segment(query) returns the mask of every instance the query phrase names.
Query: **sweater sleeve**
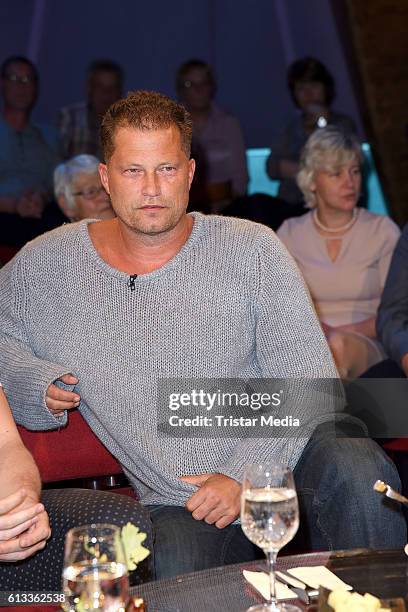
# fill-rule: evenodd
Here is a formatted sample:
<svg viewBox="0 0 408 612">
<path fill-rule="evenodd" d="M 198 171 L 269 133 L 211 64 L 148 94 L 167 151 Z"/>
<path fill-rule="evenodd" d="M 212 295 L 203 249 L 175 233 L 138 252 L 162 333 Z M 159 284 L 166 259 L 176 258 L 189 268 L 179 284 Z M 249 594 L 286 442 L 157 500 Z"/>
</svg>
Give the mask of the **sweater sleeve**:
<svg viewBox="0 0 408 612">
<path fill-rule="evenodd" d="M 408 259 L 408 225 L 406 225 L 403 230 L 395 249 L 386 281 L 378 313 L 377 322 L 377 333 L 379 338 L 388 354 L 398 363 L 408 351 L 408 267 L 407 263 Z"/>
<path fill-rule="evenodd" d="M 30 344 L 30 338 L 27 325 L 27 314 L 29 310 L 29 279 L 25 270 L 25 256 L 27 251 L 24 249 L 0 271 L 0 369 L 2 382 L 6 392 L 16 421 L 29 429 L 34 430 L 56 429 L 66 424 L 67 420 L 66 412 L 62 417 L 55 417 L 48 409 L 45 403 L 45 396 L 48 386 L 58 378 L 70 372 L 64 366 L 39 358 Z M 58 382 L 59 386 L 70 389 L 71 387 Z"/>
<path fill-rule="evenodd" d="M 384 217 L 382 220 L 382 243 L 379 261 L 379 271 L 381 288 L 384 288 L 393 253 L 401 233 L 398 227 L 391 219 Z M 380 241 L 379 231 L 377 234 L 377 240 Z"/>
<path fill-rule="evenodd" d="M 263 233 L 258 254 L 257 270 L 258 296 L 255 304 L 256 320 L 256 356 L 265 384 L 269 384 L 267 379 L 279 379 L 283 385 L 285 400 L 281 403 L 279 416 L 291 415 L 301 421 L 298 430 L 294 428 L 278 437 L 244 439 L 236 446 L 232 455 L 218 471 L 240 481 L 246 464 L 270 461 L 275 461 L 287 464 L 293 469 L 296 465 L 309 438 L 316 425 L 329 420 L 342 404 L 342 395 L 338 379 L 338 374 L 325 338 L 315 314 L 309 293 L 298 269 L 283 245 L 277 239 Z"/>
</svg>

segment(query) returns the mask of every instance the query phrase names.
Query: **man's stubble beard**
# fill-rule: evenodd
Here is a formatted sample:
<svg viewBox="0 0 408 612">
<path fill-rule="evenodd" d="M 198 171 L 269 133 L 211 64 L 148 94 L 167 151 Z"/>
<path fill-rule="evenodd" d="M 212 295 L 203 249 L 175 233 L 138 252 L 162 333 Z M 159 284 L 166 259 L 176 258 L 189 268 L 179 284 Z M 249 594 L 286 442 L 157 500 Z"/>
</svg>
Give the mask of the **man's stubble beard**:
<svg viewBox="0 0 408 612">
<path fill-rule="evenodd" d="M 136 234 L 144 236 L 154 236 L 164 234 L 174 229 L 186 214 L 188 204 L 187 202 L 184 209 L 177 214 L 174 207 L 165 208 L 162 214 L 166 212 L 169 214 L 164 216 L 166 218 L 146 220 L 144 222 L 137 218 L 137 214 L 138 210 L 136 209 L 130 219 L 118 218 L 130 231 Z M 139 215 L 142 216 L 143 212 Z"/>
</svg>

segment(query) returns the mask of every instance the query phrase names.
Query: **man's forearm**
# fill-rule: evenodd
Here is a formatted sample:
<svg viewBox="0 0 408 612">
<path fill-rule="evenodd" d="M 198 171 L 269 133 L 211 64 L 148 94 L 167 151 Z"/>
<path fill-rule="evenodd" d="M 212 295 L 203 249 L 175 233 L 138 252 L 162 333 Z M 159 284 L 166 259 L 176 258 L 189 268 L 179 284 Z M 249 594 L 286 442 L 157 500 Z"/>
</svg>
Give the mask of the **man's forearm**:
<svg viewBox="0 0 408 612">
<path fill-rule="evenodd" d="M 45 402 L 46 390 L 50 384 L 65 374 L 69 373 L 63 366 L 42 360 L 35 356 L 27 345 L 12 338 L 4 338 L 0 337 L 0 370 L 2 374 L 2 382 L 11 405 L 14 418 L 17 423 L 26 427 L 31 430 L 58 429 L 66 424 L 66 416 L 56 418 L 48 409 Z"/>
<path fill-rule="evenodd" d="M 41 481 L 39 472 L 32 456 L 22 443 L 17 441 L 13 441 L 5 444 L 0 448 L 0 498 L 5 497 L 24 487 L 29 495 L 38 501 L 41 491 Z"/>
</svg>

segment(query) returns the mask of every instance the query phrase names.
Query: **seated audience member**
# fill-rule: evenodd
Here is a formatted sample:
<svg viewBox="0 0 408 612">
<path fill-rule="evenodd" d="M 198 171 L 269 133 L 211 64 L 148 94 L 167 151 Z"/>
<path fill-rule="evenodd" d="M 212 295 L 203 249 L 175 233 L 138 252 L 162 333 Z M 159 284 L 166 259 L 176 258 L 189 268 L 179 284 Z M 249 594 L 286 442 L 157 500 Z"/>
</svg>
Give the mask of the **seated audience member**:
<svg viewBox="0 0 408 612">
<path fill-rule="evenodd" d="M 285 127 L 278 141 L 272 145 L 271 153 L 267 161 L 267 172 L 271 179 L 280 181 L 278 196 L 293 207 L 304 205 L 303 196 L 296 183 L 296 177 L 298 173 L 300 153 L 308 138 L 316 128 L 323 127 L 328 124 L 339 126 L 346 131 L 355 132 L 355 126 L 352 119 L 331 109 L 331 105 L 335 96 L 335 85 L 333 77 L 324 65 L 319 61 L 311 57 L 305 57 L 294 62 L 289 68 L 287 78 L 289 90 L 293 101 L 299 112 L 295 118 Z"/>
<path fill-rule="evenodd" d="M 353 378 L 360 375 L 366 368 L 383 359 L 384 351 L 376 336 L 375 319 L 392 253 L 399 236 L 399 229 L 388 217 L 376 215 L 356 206 L 360 195 L 362 154 L 360 146 L 355 137 L 333 125 L 316 131 L 308 140 L 302 154 L 298 182 L 306 201 L 314 209 L 301 217 L 286 220 L 279 230 L 278 235 L 298 263 L 311 293 L 317 312 L 340 374 L 345 378 Z"/>
<path fill-rule="evenodd" d="M 40 502 L 41 484 L 39 473 L 32 457 L 22 442 L 12 416 L 2 388 L 0 388 L 0 562 L 17 561 L 28 558 L 44 548 L 50 535 L 48 516 L 43 506 Z"/>
<path fill-rule="evenodd" d="M 372 367 L 364 376 L 383 378 L 400 378 L 408 376 L 408 225 L 405 225 L 394 252 L 391 262 L 377 316 L 377 332 L 387 354 L 390 358 Z"/>
<path fill-rule="evenodd" d="M 60 591 L 65 532 L 72 527 L 93 522 L 102 522 L 123 525 L 129 521 L 135 524 L 148 535 L 146 547 L 152 548 L 150 525 L 147 513 L 136 501 L 124 495 L 81 489 L 46 490 L 41 494 L 41 484 L 39 472 L 32 457 L 22 442 L 15 424 L 4 392 L 0 388 L 0 585 L 3 590 L 35 590 Z M 153 577 L 150 569 L 153 561 L 148 558 L 131 575 L 131 582 L 136 583 Z"/>
<path fill-rule="evenodd" d="M 73 158 L 57 167 L 54 172 L 54 192 L 56 200 L 62 211 L 70 221 L 76 221 L 87 218 L 102 219 L 109 219 L 115 216 L 109 197 L 102 185 L 99 174 L 99 160 L 91 155 L 83 154 Z"/>
<path fill-rule="evenodd" d="M 190 198 L 190 205 L 201 204 L 212 212 L 220 212 L 236 197 L 245 195 L 248 181 L 245 146 L 241 127 L 237 118 L 221 109 L 213 102 L 216 86 L 214 75 L 209 65 L 199 60 L 190 60 L 181 65 L 177 73 L 176 86 L 179 99 L 190 113 L 193 121 L 192 155 L 196 160 L 197 168 Z"/>
<path fill-rule="evenodd" d="M 44 210 L 51 199 L 52 187 L 52 172 L 57 162 L 56 145 L 56 138 L 51 129 L 32 123 L 30 117 L 38 96 L 38 72 L 33 63 L 25 57 L 13 56 L 5 60 L 1 67 L 1 91 L 4 104 L 0 121 L 0 243 L 20 246 L 33 237 L 48 228 L 43 222 Z"/>
<path fill-rule="evenodd" d="M 406 542 L 406 527 L 399 508 L 384 505 L 371 486 L 378 477 L 398 488 L 398 477 L 391 461 L 372 440 L 339 438 L 326 434 L 327 405 L 323 402 L 299 403 L 304 429 L 294 435 L 249 437 L 241 430 L 202 439 L 189 429 L 162 434 L 158 424 L 168 419 L 168 399 L 157 392 L 165 378 L 177 392 L 191 389 L 191 379 L 274 379 L 336 378 L 335 366 L 301 275 L 275 234 L 265 226 L 237 219 L 186 212 L 195 163 L 190 157 L 192 122 L 185 108 L 157 92 L 135 92 L 112 106 L 104 117 L 101 135 L 106 163 L 100 166 L 102 183 L 110 195 L 116 218 L 96 222 L 89 220 L 64 225 L 30 243 L 0 270 L 0 370 L 9 387 L 14 416 L 23 424 L 34 419 L 38 428 L 55 429 L 65 424 L 70 410 L 78 407 L 90 426 L 121 463 L 149 513 L 155 537 L 154 550 L 157 579 L 225 564 L 255 559 L 261 553 L 247 540 L 238 524 L 242 475 L 247 463 L 271 461 L 286 463 L 293 468 L 301 509 L 301 530 L 311 548 L 385 547 L 400 546 Z M 276 415 L 285 415 L 290 399 L 277 409 Z"/>
<path fill-rule="evenodd" d="M 63 159 L 68 159 L 82 153 L 91 154 L 102 160 L 100 145 L 100 124 L 103 116 L 112 103 L 121 98 L 124 76 L 122 68 L 116 63 L 110 60 L 95 60 L 88 68 L 86 87 L 87 100 L 62 108 L 58 120 L 58 124 L 60 143 L 60 152 Z"/>
</svg>

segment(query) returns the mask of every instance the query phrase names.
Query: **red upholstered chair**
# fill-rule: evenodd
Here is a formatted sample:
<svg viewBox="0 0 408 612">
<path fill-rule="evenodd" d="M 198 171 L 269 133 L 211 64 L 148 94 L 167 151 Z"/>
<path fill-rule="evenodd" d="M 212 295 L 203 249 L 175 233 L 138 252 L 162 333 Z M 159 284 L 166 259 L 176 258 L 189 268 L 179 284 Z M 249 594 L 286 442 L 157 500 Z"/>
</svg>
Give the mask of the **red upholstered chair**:
<svg viewBox="0 0 408 612">
<path fill-rule="evenodd" d="M 397 438 L 390 440 L 387 442 L 383 444 L 383 448 L 388 451 L 391 455 L 391 453 L 406 452 L 408 451 L 408 437 L 403 437 L 405 438 Z"/>
<path fill-rule="evenodd" d="M 39 468 L 43 484 L 51 486 L 78 486 L 82 488 L 88 488 L 117 491 L 127 494 L 133 494 L 119 463 L 103 445 L 92 431 L 78 411 L 74 411 L 69 414 L 68 425 L 60 430 L 40 432 L 29 431 L 20 425 L 18 428 L 23 441 L 32 454 Z"/>
</svg>

